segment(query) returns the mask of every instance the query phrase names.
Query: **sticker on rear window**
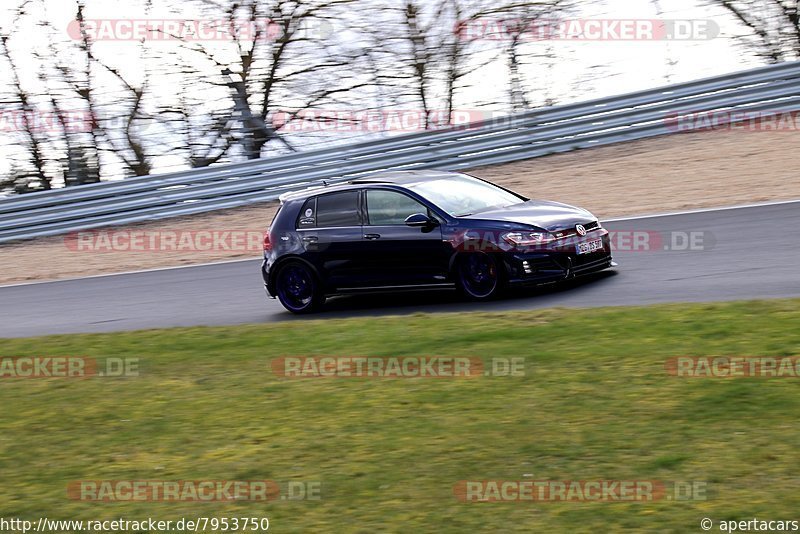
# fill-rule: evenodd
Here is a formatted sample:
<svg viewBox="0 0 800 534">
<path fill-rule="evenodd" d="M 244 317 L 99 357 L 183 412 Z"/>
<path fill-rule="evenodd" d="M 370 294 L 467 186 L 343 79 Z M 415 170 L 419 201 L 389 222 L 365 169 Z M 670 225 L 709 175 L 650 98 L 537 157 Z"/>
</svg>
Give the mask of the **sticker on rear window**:
<svg viewBox="0 0 800 534">
<path fill-rule="evenodd" d="M 298 227 L 316 227 L 316 218 L 315 214 L 316 204 L 316 199 L 309 199 L 305 204 L 301 210 L 300 215 L 298 221 Z"/>
</svg>

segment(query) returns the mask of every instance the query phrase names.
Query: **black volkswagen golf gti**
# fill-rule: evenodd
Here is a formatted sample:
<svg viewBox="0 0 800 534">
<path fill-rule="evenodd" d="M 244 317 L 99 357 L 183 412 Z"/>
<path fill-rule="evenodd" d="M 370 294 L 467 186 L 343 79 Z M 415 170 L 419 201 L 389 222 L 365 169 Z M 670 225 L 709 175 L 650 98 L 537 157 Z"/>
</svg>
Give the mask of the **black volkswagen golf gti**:
<svg viewBox="0 0 800 534">
<path fill-rule="evenodd" d="M 282 195 L 280 208 L 264 238 L 264 259 L 262 271 L 267 293 L 294 314 L 318 310 L 327 296 L 363 291 L 457 287 L 469 300 L 493 299 L 502 289 L 521 284 L 540 284 L 556 282 L 612 267 L 608 233 L 589 211 L 559 203 L 529 199 L 488 182 L 465 174 L 434 171 L 389 172 L 342 184 L 309 189 Z"/>
</svg>

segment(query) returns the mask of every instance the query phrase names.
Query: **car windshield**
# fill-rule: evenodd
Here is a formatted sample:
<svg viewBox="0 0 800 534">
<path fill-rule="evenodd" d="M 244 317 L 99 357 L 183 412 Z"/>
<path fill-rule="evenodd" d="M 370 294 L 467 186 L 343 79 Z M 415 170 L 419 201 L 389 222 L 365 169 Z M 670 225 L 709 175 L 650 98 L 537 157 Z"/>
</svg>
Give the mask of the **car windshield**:
<svg viewBox="0 0 800 534">
<path fill-rule="evenodd" d="M 524 202 L 520 197 L 494 185 L 466 175 L 457 175 L 456 177 L 421 182 L 409 186 L 409 188 L 427 199 L 452 216 L 457 217 L 465 216 L 496 208 L 500 208 Z"/>
</svg>

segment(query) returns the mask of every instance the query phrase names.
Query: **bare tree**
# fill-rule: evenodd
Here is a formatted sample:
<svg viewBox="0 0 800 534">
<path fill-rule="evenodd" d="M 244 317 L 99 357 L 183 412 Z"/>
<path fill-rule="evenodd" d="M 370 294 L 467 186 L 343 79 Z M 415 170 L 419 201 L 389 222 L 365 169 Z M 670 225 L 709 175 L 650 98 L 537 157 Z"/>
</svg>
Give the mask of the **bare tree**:
<svg viewBox="0 0 800 534">
<path fill-rule="evenodd" d="M 192 110 L 198 108 L 203 104 L 202 100 L 192 95 L 191 88 L 198 82 L 184 73 L 179 81 L 181 89 L 178 95 L 178 102 L 161 110 L 162 115 L 166 118 L 171 116 L 175 117 L 175 126 L 174 130 L 183 141 L 174 150 L 186 153 L 186 158 L 192 168 L 205 167 L 219 162 L 227 153 L 234 141 L 231 129 L 231 116 L 228 110 L 213 110 L 206 113 L 194 114 Z"/>
<path fill-rule="evenodd" d="M 98 42 L 90 17 L 94 0 L 66 0 L 76 7 L 69 40 L 55 22 L 46 19 L 46 0 L 20 0 L 17 17 L 29 17 L 45 35 L 29 50 L 9 42 L 21 37 L 16 23 L 0 42 L 0 61 L 7 65 L 5 96 L 24 116 L 40 109 L 50 110 L 56 119 L 52 129 L 42 132 L 26 120 L 15 134 L 18 169 L 8 183 L 23 191 L 96 182 L 107 176 L 144 176 L 161 167 L 182 166 L 200 167 L 242 159 L 254 159 L 310 146 L 303 134 L 289 133 L 291 120 L 312 116 L 321 121 L 338 121 L 337 112 L 385 110 L 389 106 L 410 106 L 421 112 L 423 129 L 449 125 L 459 104 L 487 105 L 478 91 L 481 69 L 504 59 L 507 67 L 507 94 L 487 103 L 511 102 L 512 109 L 527 109 L 534 98 L 526 74 L 543 62 L 524 34 L 529 23 L 561 9 L 568 0 L 515 1 L 506 0 L 395 0 L 387 5 L 366 0 L 195 0 L 171 4 L 187 25 L 219 21 L 219 39 L 183 34 L 168 36 L 175 46 L 159 47 L 142 38 L 139 42 L 106 46 Z M 498 40 L 465 38 L 459 28 L 482 19 L 513 19 L 521 29 Z M 312 133 L 321 142 L 343 142 L 339 131 L 334 135 Z M 71 113 L 84 114 L 83 128 L 75 130 Z M 152 0 L 139 0 L 143 13 L 150 14 Z M 167 33 L 167 25 L 147 30 Z"/>
<path fill-rule="evenodd" d="M 14 124 L 23 139 L 22 146 L 27 152 L 27 156 L 20 166 L 14 169 L 11 177 L 0 181 L 0 187 L 20 193 L 51 189 L 51 177 L 45 172 L 46 162 L 46 145 L 47 141 L 45 135 L 37 125 L 40 112 L 33 102 L 34 98 L 23 86 L 19 74 L 19 66 L 9 48 L 10 32 L 0 30 L 0 56 L 7 65 L 7 72 L 10 78 L 11 92 L 13 100 L 13 108 Z M 29 2 L 25 1 L 20 4 L 15 12 L 10 27 L 17 27 L 21 18 L 25 16 Z"/>
<path fill-rule="evenodd" d="M 217 120 L 215 137 L 229 141 L 246 159 L 256 159 L 262 156 L 267 143 L 274 141 L 285 150 L 294 151 L 295 147 L 278 130 L 271 116 L 278 111 L 290 110 L 294 112 L 328 102 L 331 97 L 369 84 L 352 78 L 346 69 L 353 57 L 339 54 L 325 43 L 325 36 L 320 34 L 336 8 L 351 3 L 355 0 L 315 0 L 306 2 L 241 0 L 222 0 L 218 2 L 204 2 L 204 11 L 211 14 L 211 19 L 222 10 L 229 38 L 225 47 L 184 40 L 184 47 L 200 55 L 206 61 L 206 69 L 196 72 L 194 76 L 211 78 L 213 85 L 228 87 L 229 121 Z"/>
<path fill-rule="evenodd" d="M 367 14 L 369 18 L 362 21 L 363 31 L 368 40 L 366 51 L 375 85 L 381 87 L 390 100 L 402 105 L 412 102 L 418 107 L 422 115 L 422 127 L 427 129 L 450 124 L 458 92 L 464 88 L 463 80 L 467 76 L 487 63 L 471 55 L 475 42 L 464 38 L 459 29 L 464 18 L 477 16 L 478 11 L 472 4 L 468 7 L 464 0 L 436 0 L 430 3 L 419 0 L 403 0 L 401 5 L 387 7 Z"/>
<path fill-rule="evenodd" d="M 480 70 L 505 57 L 507 66 L 507 99 L 513 110 L 527 109 L 530 105 L 523 73 L 528 64 L 538 61 L 524 45 L 529 41 L 535 21 L 544 16 L 553 16 L 568 2 L 564 0 L 521 1 L 505 0 L 437 0 L 429 2 L 418 0 L 403 0 L 402 7 L 386 7 L 378 30 L 366 30 L 373 38 L 378 73 L 375 77 L 382 86 L 394 88 L 396 100 L 403 102 L 414 101 L 425 115 L 424 128 L 432 128 L 450 124 L 458 102 L 474 84 L 480 84 Z M 436 110 L 442 111 L 437 117 L 433 117 Z M 497 28 L 504 28 L 502 34 L 497 33 Z"/>
<path fill-rule="evenodd" d="M 86 86 L 78 90 L 96 121 L 99 129 L 93 133 L 96 137 L 101 134 L 106 146 L 102 149 L 112 153 L 124 164 L 127 175 L 144 176 L 150 174 L 152 167 L 151 159 L 153 155 L 148 152 L 148 146 L 137 126 L 139 122 L 156 120 L 144 111 L 144 101 L 148 86 L 148 75 L 144 44 L 140 45 L 142 63 L 145 65 L 143 80 L 138 84 L 131 83 L 120 70 L 98 58 L 93 51 L 93 45 L 87 30 L 85 16 L 85 7 L 83 0 L 79 0 L 76 17 L 80 33 L 79 48 L 85 58 L 86 66 Z M 100 69 L 112 75 L 117 82 L 115 89 L 116 98 L 112 104 L 103 107 L 115 110 L 108 113 L 101 112 L 99 103 L 92 96 L 92 77 L 93 69 Z"/>
<path fill-rule="evenodd" d="M 561 14 L 572 8 L 572 3 L 567 0 L 545 0 L 538 2 L 519 2 L 497 7 L 492 14 L 506 19 L 501 26 L 507 34 L 504 39 L 509 81 L 509 100 L 513 111 L 520 111 L 530 108 L 531 100 L 528 95 L 530 89 L 526 83 L 524 74 L 525 70 L 551 70 L 556 60 L 555 49 L 549 41 Z M 542 40 L 548 41 L 543 52 L 536 52 L 534 47 L 525 45 L 535 44 Z M 545 86 L 544 90 L 549 93 L 544 99 L 546 105 L 555 104 L 555 99 Z M 546 83 L 551 82 L 552 76 L 539 76 Z"/>
<path fill-rule="evenodd" d="M 748 35 L 743 37 L 747 46 L 755 50 L 757 56 L 766 59 L 770 64 L 800 58 L 800 17 L 797 0 L 713 0 L 714 4 L 722 6 L 726 10 L 743 26 L 747 29 Z"/>
<path fill-rule="evenodd" d="M 83 49 L 89 45 L 84 41 L 80 42 L 81 60 L 77 64 L 72 61 L 73 57 L 65 57 L 57 45 L 56 31 L 49 22 L 45 21 L 41 26 L 49 33 L 48 54 L 45 58 L 35 54 L 39 62 L 46 66 L 40 77 L 41 87 L 45 89 L 49 96 L 51 106 L 60 126 L 59 136 L 65 145 L 64 156 L 61 160 L 62 174 L 65 187 L 100 182 L 100 159 L 98 146 L 100 134 L 96 118 L 96 111 L 90 55 Z"/>
</svg>

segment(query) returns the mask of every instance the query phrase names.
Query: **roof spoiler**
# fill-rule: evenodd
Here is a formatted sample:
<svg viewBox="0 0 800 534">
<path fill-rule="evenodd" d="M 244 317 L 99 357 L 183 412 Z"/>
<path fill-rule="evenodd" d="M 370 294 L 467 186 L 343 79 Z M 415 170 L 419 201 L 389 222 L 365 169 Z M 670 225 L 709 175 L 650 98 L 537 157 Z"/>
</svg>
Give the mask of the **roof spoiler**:
<svg viewBox="0 0 800 534">
<path fill-rule="evenodd" d="M 291 196 L 302 191 L 309 191 L 317 189 L 322 189 L 330 185 L 327 180 L 320 179 L 321 185 L 313 185 L 305 188 L 301 190 L 297 190 L 289 191 L 279 195 L 278 199 L 282 205 L 282 203 Z"/>
</svg>

